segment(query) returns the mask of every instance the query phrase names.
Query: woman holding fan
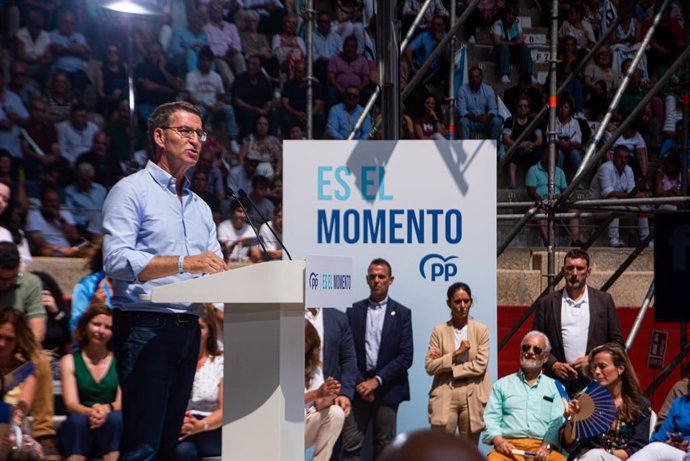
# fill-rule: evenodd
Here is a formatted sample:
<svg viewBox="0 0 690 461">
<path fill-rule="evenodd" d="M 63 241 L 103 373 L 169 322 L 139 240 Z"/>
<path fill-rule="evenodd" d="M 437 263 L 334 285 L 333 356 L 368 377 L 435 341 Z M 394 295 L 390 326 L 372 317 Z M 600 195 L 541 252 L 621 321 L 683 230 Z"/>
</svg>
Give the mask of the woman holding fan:
<svg viewBox="0 0 690 461">
<path fill-rule="evenodd" d="M 593 349 L 589 354 L 586 370 L 589 376 L 610 392 L 616 408 L 615 419 L 607 431 L 600 435 L 578 440 L 574 437 L 573 419 L 569 418 L 562 432 L 563 445 L 570 453 L 569 460 L 586 461 L 613 461 L 626 460 L 648 443 L 651 411 L 649 401 L 643 397 L 637 377 L 630 361 L 622 346 L 616 343 L 608 343 Z M 577 397 L 569 402 L 565 413 L 570 416 L 575 416 L 583 410 Z"/>
</svg>

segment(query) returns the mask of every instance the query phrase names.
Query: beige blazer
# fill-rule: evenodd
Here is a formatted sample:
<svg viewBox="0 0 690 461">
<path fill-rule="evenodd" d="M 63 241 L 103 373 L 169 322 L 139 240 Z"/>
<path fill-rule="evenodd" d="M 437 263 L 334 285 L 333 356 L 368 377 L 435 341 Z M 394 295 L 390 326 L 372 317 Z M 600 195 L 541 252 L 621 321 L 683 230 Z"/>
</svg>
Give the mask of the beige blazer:
<svg viewBox="0 0 690 461">
<path fill-rule="evenodd" d="M 463 363 L 453 363 L 452 354 L 455 349 L 455 335 L 451 320 L 435 327 L 431 335 L 428 352 L 425 361 L 425 368 L 428 374 L 434 376 L 433 382 L 429 395 L 428 411 L 430 424 L 436 426 L 445 426 L 448 420 L 451 396 L 452 391 L 456 385 L 456 379 L 458 384 L 467 386 L 468 399 L 470 412 L 470 433 L 477 433 L 485 428 L 483 417 L 484 409 L 491 391 L 491 384 L 487 368 L 489 360 L 489 327 L 469 319 L 467 338 L 471 346 L 468 352 L 468 361 Z M 436 351 L 442 356 L 436 359 L 431 359 L 429 355 L 431 351 Z"/>
</svg>

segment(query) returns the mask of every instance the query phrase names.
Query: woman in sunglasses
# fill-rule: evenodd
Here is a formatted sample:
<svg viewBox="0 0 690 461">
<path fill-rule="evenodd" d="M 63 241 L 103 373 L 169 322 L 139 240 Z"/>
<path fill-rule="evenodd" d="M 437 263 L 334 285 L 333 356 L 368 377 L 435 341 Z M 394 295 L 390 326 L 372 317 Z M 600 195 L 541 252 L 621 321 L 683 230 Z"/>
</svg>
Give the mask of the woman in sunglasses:
<svg viewBox="0 0 690 461">
<path fill-rule="evenodd" d="M 491 384 L 487 369 L 489 358 L 489 331 L 486 326 L 469 318 L 469 312 L 473 303 L 471 288 L 466 283 L 458 282 L 451 285 L 447 292 L 447 302 L 451 315 L 450 321 L 434 327 L 425 361 L 425 368 L 428 374 L 435 377 L 429 395 L 429 419 L 432 429 L 444 430 L 449 433 L 455 433 L 457 428 L 460 433 L 476 444 L 485 425 L 483 419 L 484 408 L 491 390 Z"/>
<path fill-rule="evenodd" d="M 569 460 L 584 461 L 612 461 L 627 460 L 636 452 L 646 445 L 649 439 L 650 419 L 651 412 L 650 403 L 643 395 L 633 367 L 623 347 L 617 343 L 607 343 L 590 351 L 585 372 L 591 379 L 595 380 L 611 393 L 617 410 L 615 420 L 607 431 L 602 434 L 585 439 L 576 440 L 573 434 L 572 420 L 566 422 L 562 434 L 563 447 L 570 452 Z M 573 415 L 580 412 L 580 404 L 576 398 L 570 401 L 566 410 L 566 415 Z"/>
</svg>

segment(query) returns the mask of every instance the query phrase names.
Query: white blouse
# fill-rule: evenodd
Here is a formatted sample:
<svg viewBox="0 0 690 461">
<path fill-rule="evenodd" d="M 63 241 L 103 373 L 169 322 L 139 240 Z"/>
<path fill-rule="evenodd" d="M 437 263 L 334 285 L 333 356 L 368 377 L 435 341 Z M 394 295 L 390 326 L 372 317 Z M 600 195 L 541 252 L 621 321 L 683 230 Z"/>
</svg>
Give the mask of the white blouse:
<svg viewBox="0 0 690 461">
<path fill-rule="evenodd" d="M 218 408 L 219 385 L 223 377 L 223 366 L 224 362 L 223 355 L 213 357 L 209 356 L 203 366 L 197 370 L 194 379 L 191 397 L 187 408 L 197 415 L 206 416 L 210 414 Z"/>
</svg>

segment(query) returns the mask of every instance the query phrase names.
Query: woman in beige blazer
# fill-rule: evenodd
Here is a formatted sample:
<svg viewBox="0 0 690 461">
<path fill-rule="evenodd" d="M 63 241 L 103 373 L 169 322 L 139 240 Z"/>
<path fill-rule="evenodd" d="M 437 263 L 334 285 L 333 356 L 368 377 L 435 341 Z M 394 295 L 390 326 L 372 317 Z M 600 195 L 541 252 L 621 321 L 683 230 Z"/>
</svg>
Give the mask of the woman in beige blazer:
<svg viewBox="0 0 690 461">
<path fill-rule="evenodd" d="M 490 378 L 487 372 L 489 357 L 489 331 L 487 326 L 469 319 L 469 312 L 473 302 L 470 288 L 466 283 L 458 282 L 450 286 L 447 293 L 447 303 L 451 313 L 451 319 L 446 323 L 436 326 L 431 335 L 428 351 L 425 360 L 425 368 L 428 374 L 434 376 L 432 387 L 429 394 L 429 420 L 432 427 L 452 433 L 459 429 L 460 434 L 468 438 L 476 444 L 484 427 L 483 416 L 484 408 L 491 390 Z"/>
</svg>

